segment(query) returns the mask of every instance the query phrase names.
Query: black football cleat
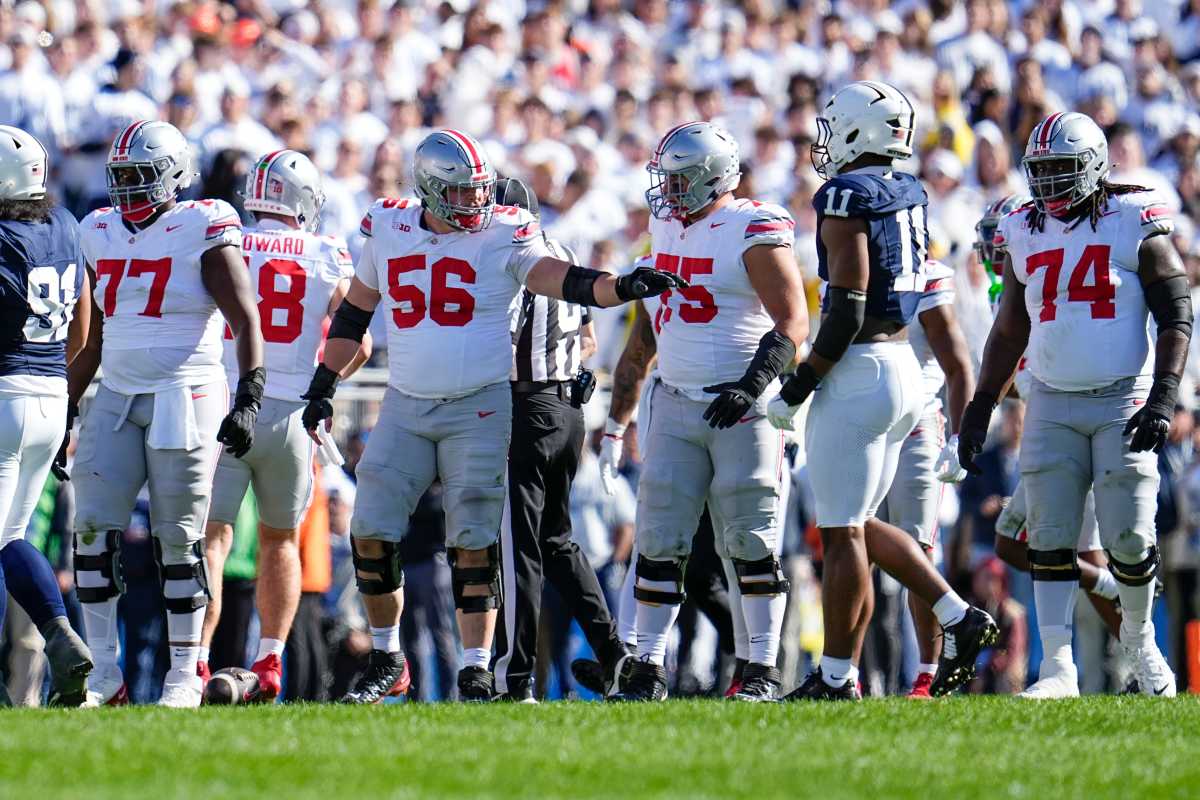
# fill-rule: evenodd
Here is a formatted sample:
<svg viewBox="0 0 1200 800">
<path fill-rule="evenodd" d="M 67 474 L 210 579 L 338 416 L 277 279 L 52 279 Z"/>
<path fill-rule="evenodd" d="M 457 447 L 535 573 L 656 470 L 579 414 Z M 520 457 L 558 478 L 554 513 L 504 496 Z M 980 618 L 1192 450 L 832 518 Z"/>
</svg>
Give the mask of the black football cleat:
<svg viewBox="0 0 1200 800">
<path fill-rule="evenodd" d="M 493 700 L 494 694 L 494 679 L 491 671 L 478 667 L 470 666 L 461 668 L 458 674 L 459 701 L 464 702 L 489 702 Z"/>
<path fill-rule="evenodd" d="M 930 689 L 931 694 L 936 697 L 950 694 L 974 678 L 976 659 L 982 650 L 995 644 L 999 638 L 999 629 L 991 616 L 981 609 L 972 606 L 958 623 L 943 628 L 943 646 L 935 678 Z"/>
<path fill-rule="evenodd" d="M 578 684 L 593 693 L 605 697 L 615 694 L 627 686 L 633 663 L 637 660 L 635 656 L 626 651 L 622 653 L 608 671 L 600 662 L 589 659 L 575 659 L 571 664 L 572 675 Z"/>
<path fill-rule="evenodd" d="M 376 704 L 382 702 L 386 697 L 407 694 L 411 681 L 410 672 L 403 652 L 390 653 L 375 648 L 369 654 L 367 668 L 355 683 L 353 688 L 338 701 L 347 704 Z"/>
<path fill-rule="evenodd" d="M 776 702 L 778 698 L 778 693 L 781 683 L 781 677 L 778 669 L 761 664 L 753 663 L 747 663 L 743 670 L 742 678 L 738 689 L 732 696 L 733 700 L 745 702 Z"/>
<path fill-rule="evenodd" d="M 833 687 L 824 681 L 821 668 L 818 667 L 807 675 L 804 681 L 794 690 L 781 699 L 788 702 L 795 701 L 858 701 L 862 700 L 854 681 L 847 680 L 841 687 Z"/>
<path fill-rule="evenodd" d="M 631 658 L 626 660 L 630 663 L 629 676 L 624 688 L 608 698 L 616 702 L 633 702 L 662 701 L 667 698 L 667 675 L 664 667 L 648 661 L 636 660 Z"/>
</svg>

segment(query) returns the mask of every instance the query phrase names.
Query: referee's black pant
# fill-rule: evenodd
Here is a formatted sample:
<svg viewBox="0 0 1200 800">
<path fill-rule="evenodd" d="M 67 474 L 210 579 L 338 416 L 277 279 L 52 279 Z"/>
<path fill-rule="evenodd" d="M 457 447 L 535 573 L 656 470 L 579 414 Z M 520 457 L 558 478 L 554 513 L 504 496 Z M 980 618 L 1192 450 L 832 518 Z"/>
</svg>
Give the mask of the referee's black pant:
<svg viewBox="0 0 1200 800">
<path fill-rule="evenodd" d="M 570 384 L 553 382 L 546 384 L 514 384 L 512 442 L 509 455 L 509 514 L 501 533 L 503 592 L 504 601 L 498 621 L 494 667 L 497 692 L 519 699 L 531 695 L 544 576 L 549 579 L 580 626 L 601 663 L 610 668 L 624 651 L 595 572 L 571 538 L 570 491 L 586 433 L 582 411 L 570 405 Z"/>
</svg>

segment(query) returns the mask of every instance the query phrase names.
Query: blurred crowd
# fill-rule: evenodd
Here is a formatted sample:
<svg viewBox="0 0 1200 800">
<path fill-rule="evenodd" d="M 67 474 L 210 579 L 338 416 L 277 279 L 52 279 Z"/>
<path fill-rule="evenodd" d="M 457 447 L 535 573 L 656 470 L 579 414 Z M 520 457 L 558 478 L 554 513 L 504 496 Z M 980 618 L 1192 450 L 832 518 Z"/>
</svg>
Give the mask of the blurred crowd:
<svg viewBox="0 0 1200 800">
<path fill-rule="evenodd" d="M 255 157 L 283 146 L 309 153 L 326 177 L 322 230 L 346 237 L 357 255 L 359 219 L 374 197 L 413 195 L 408 172 L 411 153 L 428 129 L 453 125 L 479 137 L 500 173 L 526 179 L 541 199 L 543 226 L 593 266 L 620 269 L 646 247 L 645 164 L 659 136 L 682 120 L 709 119 L 730 130 L 741 144 L 743 178 L 737 194 L 788 206 L 796 221 L 796 260 L 812 288 L 817 283 L 812 194 L 820 184 L 808 158 L 818 110 L 834 88 L 855 79 L 884 80 L 902 89 L 916 105 L 919 152 L 900 168 L 920 173 L 930 193 L 931 253 L 955 269 L 958 315 L 977 361 L 991 321 L 987 274 L 973 253 L 974 225 L 986 204 L 1026 187 L 1019 160 L 1031 127 L 1051 111 L 1073 109 L 1090 114 L 1108 133 L 1114 180 L 1156 188 L 1175 216 L 1175 241 L 1196 286 L 1200 279 L 1200 0 L 931 0 L 807 2 L 800 0 L 241 0 L 234 2 L 151 0 L 0 0 L 0 121 L 32 131 L 50 149 L 52 191 L 76 216 L 107 203 L 104 163 L 113 135 L 132 120 L 158 117 L 176 124 L 192 142 L 201 178 L 187 193 L 241 204 L 237 191 Z M 373 403 L 366 389 L 341 416 L 348 470 L 327 472 L 305 529 L 305 599 L 286 663 L 290 697 L 324 698 L 350 680 L 369 647 L 349 565 L 348 514 L 354 498 L 353 459 L 369 432 Z M 1022 410 L 1008 403 L 987 472 L 944 498 L 939 552 L 953 582 L 1001 620 L 1007 650 L 991 658 L 976 687 L 988 691 L 1020 690 L 1040 659 L 1027 577 L 1010 571 L 990 555 L 995 519 L 1016 482 Z M 1184 391 L 1161 466 L 1159 526 L 1165 554 L 1161 644 L 1178 673 L 1200 684 L 1200 517 L 1200 441 L 1193 388 Z M 456 647 L 436 488 L 423 502 L 407 539 L 405 632 L 422 700 L 452 695 Z M 806 514 L 803 453 L 794 453 L 786 555 L 794 581 L 783 664 L 787 684 L 820 644 L 819 554 Z M 585 458 L 573 497 L 575 536 L 615 595 L 630 554 L 637 463 L 628 463 L 628 482 L 615 499 L 599 490 L 594 460 Z M 902 690 L 914 658 L 901 589 L 881 575 L 867 690 Z M 124 650 L 151 674 L 163 660 L 155 590 L 136 597 L 138 542 L 146 549 L 144 579 L 153 580 L 144 520 L 136 515 L 127 535 L 126 637 L 143 637 L 147 645 Z M 676 689 L 700 692 L 719 686 L 730 648 L 719 625 L 689 609 L 681 626 Z M 245 640 L 253 628 L 253 509 L 249 505 L 226 574 L 225 658 L 242 666 Z M 1123 676 L 1107 634 L 1087 603 L 1078 603 L 1078 651 L 1085 691 L 1119 689 Z M 541 687 L 553 697 L 576 691 L 563 665 L 585 645 L 548 595 Z M 70 589 L 70 486 L 50 486 L 34 527 Z M 590 365 L 603 373 L 615 363 L 625 331 L 624 311 L 611 311 L 597 318 L 599 352 Z M 1188 362 L 1193 385 L 1200 376 L 1200 352 Z M 606 409 L 598 404 L 588 419 L 598 428 Z"/>
</svg>

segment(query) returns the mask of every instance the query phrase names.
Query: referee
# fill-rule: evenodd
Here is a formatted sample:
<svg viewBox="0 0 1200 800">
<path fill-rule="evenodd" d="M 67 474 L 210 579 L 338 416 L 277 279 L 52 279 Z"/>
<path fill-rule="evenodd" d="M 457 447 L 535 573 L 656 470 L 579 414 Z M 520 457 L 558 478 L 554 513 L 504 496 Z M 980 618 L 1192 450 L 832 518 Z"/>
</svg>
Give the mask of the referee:
<svg viewBox="0 0 1200 800">
<path fill-rule="evenodd" d="M 594 571 L 571 537 L 570 492 L 586 435 L 581 407 L 590 393 L 591 373 L 580 370 L 581 362 L 596 350 L 592 327 L 586 308 L 524 291 L 513 334 L 515 359 L 511 377 L 514 415 L 508 469 L 510 513 L 501 530 L 503 603 L 498 622 L 494 668 L 497 699 L 535 703 L 532 684 L 544 576 L 550 580 L 581 628 L 608 675 L 615 674 L 627 652 L 619 637 Z M 501 179 L 496 186 L 496 203 L 524 208 L 538 217 L 538 201 L 533 191 L 516 179 Z M 561 243 L 546 239 L 552 254 L 575 264 L 578 257 Z"/>
</svg>

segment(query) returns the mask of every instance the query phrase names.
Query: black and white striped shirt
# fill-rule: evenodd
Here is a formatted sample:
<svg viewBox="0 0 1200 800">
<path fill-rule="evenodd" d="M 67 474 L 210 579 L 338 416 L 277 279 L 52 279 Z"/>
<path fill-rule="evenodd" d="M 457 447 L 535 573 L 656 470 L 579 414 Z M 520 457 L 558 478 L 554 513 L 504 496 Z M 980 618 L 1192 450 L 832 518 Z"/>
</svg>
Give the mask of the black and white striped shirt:
<svg viewBox="0 0 1200 800">
<path fill-rule="evenodd" d="M 511 381 L 566 381 L 572 379 L 578 371 L 581 363 L 581 328 L 590 321 L 590 313 L 586 307 L 534 294 L 526 289 L 521 295 L 519 312 L 514 318 L 513 336 L 514 362 L 510 377 Z M 556 240 L 547 239 L 547 244 L 554 257 L 578 264 L 577 256 L 572 250 Z"/>
</svg>

